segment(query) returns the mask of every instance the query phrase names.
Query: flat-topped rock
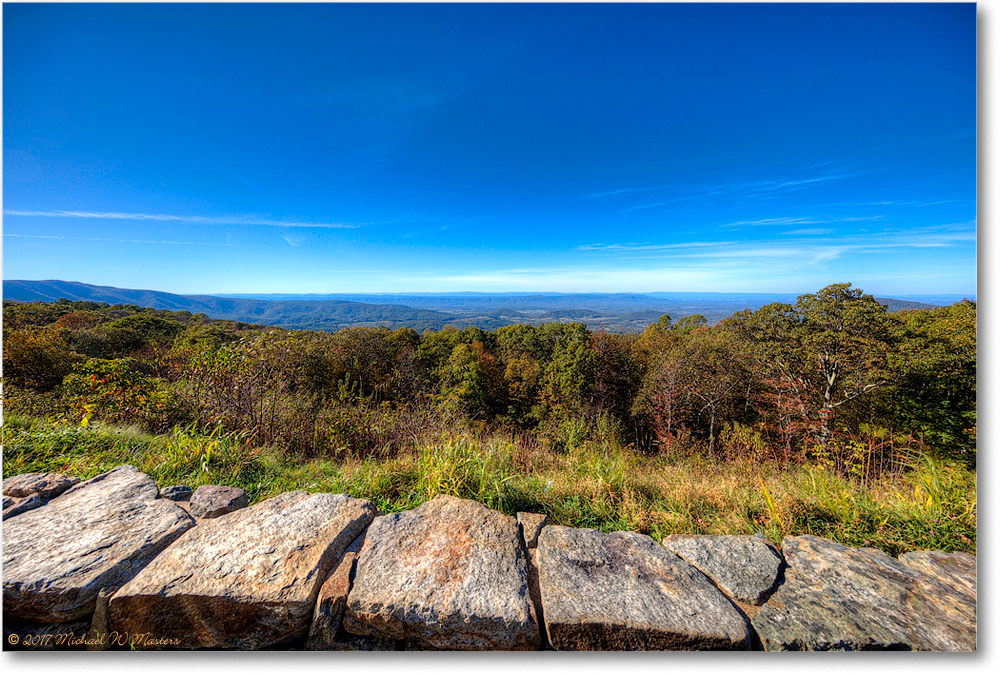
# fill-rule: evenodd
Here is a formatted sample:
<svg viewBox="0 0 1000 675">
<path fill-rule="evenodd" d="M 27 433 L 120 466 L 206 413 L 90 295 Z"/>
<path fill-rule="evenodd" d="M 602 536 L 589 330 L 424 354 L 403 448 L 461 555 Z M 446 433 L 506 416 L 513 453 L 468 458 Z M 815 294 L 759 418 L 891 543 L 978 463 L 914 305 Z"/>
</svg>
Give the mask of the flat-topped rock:
<svg viewBox="0 0 1000 675">
<path fill-rule="evenodd" d="M 750 649 L 750 628 L 735 605 L 718 590 L 704 574 L 647 536 L 632 532 L 601 533 L 594 530 L 549 525 L 542 531 L 537 548 L 540 592 L 549 642 L 558 650 L 643 650 Z"/>
<path fill-rule="evenodd" d="M 189 511 L 191 515 L 198 519 L 208 519 L 215 518 L 247 506 L 248 502 L 245 491 L 239 488 L 214 485 L 202 485 L 197 488 L 190 497 Z"/>
<path fill-rule="evenodd" d="M 7 479 L 3 482 L 2 489 L 3 495 L 16 498 L 22 498 L 37 494 L 41 500 L 49 500 L 61 494 L 74 485 L 80 482 L 79 478 L 56 473 L 39 473 L 20 474 Z"/>
<path fill-rule="evenodd" d="M 784 538 L 782 548 L 786 563 L 785 581 L 751 621 L 767 650 L 934 650 L 963 651 L 976 649 L 976 612 L 975 599 L 874 549 L 850 548 L 823 538 L 807 535 Z"/>
<path fill-rule="evenodd" d="M 707 576 L 728 596 L 740 602 L 755 605 L 761 605 L 776 588 L 783 563 L 781 556 L 776 547 L 765 539 L 750 535 L 715 536 L 709 535 L 671 535 L 663 539 L 662 545 L 693 565 Z"/>
<path fill-rule="evenodd" d="M 93 613 L 98 592 L 103 588 L 118 588 L 132 578 L 152 559 L 193 525 L 194 521 L 181 509 L 171 502 L 157 498 L 158 490 L 152 479 L 127 464 L 79 484 L 40 507 L 3 521 L 3 605 L 5 616 L 45 623 L 69 622 Z"/>
<path fill-rule="evenodd" d="M 44 503 L 37 493 L 22 497 L 12 497 L 5 495 L 2 498 L 3 509 L 2 512 L 2 519 L 5 520 L 10 517 L 20 514 L 38 507 Z"/>
<path fill-rule="evenodd" d="M 173 485 L 161 489 L 160 492 L 161 497 L 174 501 L 189 501 L 193 493 L 193 489 L 189 486 L 183 485 Z"/>
<path fill-rule="evenodd" d="M 482 650 L 531 650 L 539 648 L 539 630 L 530 601 L 526 555 L 517 521 L 474 501 L 439 496 L 411 511 L 377 517 L 368 530 L 356 564 L 355 576 L 343 621 L 344 629 L 355 634 L 420 640 L 428 646 L 440 649 Z"/>
<path fill-rule="evenodd" d="M 199 524 L 111 597 L 108 608 L 109 628 L 121 632 L 151 635 L 176 641 L 176 648 L 259 649 L 274 645 L 300 634 L 305 639 L 319 588 L 342 553 L 373 519 L 376 509 L 371 502 L 342 495 L 297 492 L 287 492 L 255 505 Z"/>
<path fill-rule="evenodd" d="M 969 596 L 975 601 L 977 594 L 977 562 L 975 556 L 965 553 L 946 553 L 939 551 L 916 551 L 900 555 L 899 560 L 910 568 L 931 576 L 943 583 L 953 587 Z"/>
<path fill-rule="evenodd" d="M 517 512 L 517 521 L 522 525 L 523 536 L 527 548 L 533 548 L 537 547 L 537 540 L 538 536 L 547 523 L 547 516 L 544 514 L 525 512 Z"/>
</svg>

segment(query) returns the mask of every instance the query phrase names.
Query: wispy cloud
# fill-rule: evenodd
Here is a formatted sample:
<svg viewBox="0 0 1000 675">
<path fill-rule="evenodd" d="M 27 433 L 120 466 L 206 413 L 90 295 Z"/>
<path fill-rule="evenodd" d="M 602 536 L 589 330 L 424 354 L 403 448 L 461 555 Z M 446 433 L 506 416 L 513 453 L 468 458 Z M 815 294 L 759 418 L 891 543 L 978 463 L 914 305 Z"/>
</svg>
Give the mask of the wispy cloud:
<svg viewBox="0 0 1000 675">
<path fill-rule="evenodd" d="M 210 246 L 217 246 L 214 244 L 199 242 L 161 240 L 116 239 L 108 238 L 86 237 L 78 237 L 54 235 L 31 235 L 4 233 L 3 237 L 57 240 L 90 241 L 118 243 L 156 244 L 175 245 Z"/>
<path fill-rule="evenodd" d="M 675 290 L 743 292 L 750 290 L 765 292 L 810 292 L 836 281 L 851 281 L 870 291 L 888 293 L 891 288 L 934 288 L 925 281 L 937 275 L 942 279 L 954 277 L 952 271 L 927 270 L 924 264 L 898 266 L 898 260 L 927 259 L 927 251 L 918 259 L 921 249 L 932 247 L 966 248 L 954 265 L 971 265 L 974 271 L 974 251 L 970 256 L 967 249 L 975 239 L 975 222 L 970 222 L 839 236 L 809 235 L 784 237 L 776 235 L 768 240 L 597 243 L 575 247 L 567 256 L 552 257 L 552 264 L 508 265 L 456 259 L 447 271 L 429 270 L 422 274 L 392 269 L 374 271 L 363 283 L 419 291 L 479 290 L 493 292 L 511 291 L 588 292 L 642 292 Z M 871 263 L 893 259 L 897 262 L 886 266 Z M 356 280 L 360 273 L 352 269 L 351 280 Z"/>
<path fill-rule="evenodd" d="M 836 232 L 832 229 L 814 228 L 804 228 L 781 233 L 784 236 L 813 235 L 827 235 Z"/>
<path fill-rule="evenodd" d="M 724 224 L 720 227 L 729 228 L 752 226 L 779 226 L 825 224 L 852 222 L 877 221 L 883 219 L 882 214 L 872 216 L 834 217 L 777 217 L 753 220 L 742 220 Z"/>
<path fill-rule="evenodd" d="M 607 191 L 588 194 L 583 196 L 586 199 L 596 199 L 623 194 L 646 192 L 662 190 L 671 187 L 671 184 L 670 184 L 651 187 L 627 187 L 619 189 Z"/>
<path fill-rule="evenodd" d="M 706 198 L 718 194 L 722 194 L 719 192 L 713 192 L 709 193 L 701 193 L 694 195 L 667 200 L 633 206 L 619 211 L 618 213 L 621 214 L 654 208 L 671 204 L 694 200 L 701 198 Z"/>
<path fill-rule="evenodd" d="M 290 220 L 280 220 L 255 216 L 211 216 L 110 212 L 68 211 L 57 210 L 48 211 L 4 210 L 4 216 L 66 218 L 124 220 L 145 221 L 176 222 L 211 225 L 233 225 L 341 229 L 345 228 L 350 229 L 357 228 L 366 223 L 334 222 L 313 222 Z"/>
<path fill-rule="evenodd" d="M 748 184 L 746 188 L 748 192 L 761 192 L 784 191 L 790 189 L 799 189 L 817 184 L 835 180 L 839 180 L 856 177 L 863 174 L 860 173 L 831 175 L 802 179 L 778 181 L 762 181 L 755 183 Z"/>
<path fill-rule="evenodd" d="M 602 243 L 577 246 L 575 250 L 584 251 L 601 251 L 605 252 L 626 251 L 644 251 L 667 250 L 675 250 L 695 248 L 714 248 L 723 245 L 734 245 L 738 243 L 730 241 L 728 242 L 684 242 L 665 244 L 635 243 L 607 244 Z"/>
<path fill-rule="evenodd" d="M 306 237 L 301 234 L 289 232 L 282 235 L 282 238 L 291 246 L 295 247 L 299 247 L 306 242 Z"/>
<path fill-rule="evenodd" d="M 202 154 L 202 158 L 232 178 L 249 188 L 259 193 L 263 193 L 263 189 L 245 177 Z"/>
<path fill-rule="evenodd" d="M 836 231 L 818 228 L 794 230 L 782 233 L 780 239 L 760 239 L 749 241 L 705 241 L 662 243 L 605 243 L 577 246 L 575 250 L 626 256 L 630 260 L 671 260 L 698 259 L 723 261 L 740 260 L 765 263 L 788 261 L 812 264 L 832 261 L 845 255 L 959 246 L 975 242 L 977 238 L 975 222 L 906 229 L 896 229 L 831 236 Z"/>
<path fill-rule="evenodd" d="M 685 188 L 681 186 L 661 186 L 653 188 L 626 188 L 585 196 L 592 198 L 651 191 L 673 187 L 674 191 L 683 193 L 675 198 L 642 204 L 637 204 L 618 211 L 621 214 L 659 207 L 686 201 L 707 199 L 721 195 L 730 198 L 747 201 L 759 201 L 783 195 L 792 192 L 816 187 L 829 182 L 850 179 L 864 175 L 869 172 L 844 172 L 806 178 L 750 181 L 733 181 L 711 185 L 705 185 Z"/>
<path fill-rule="evenodd" d="M 561 266 L 559 267 L 498 269 L 447 275 L 419 277 L 405 280 L 411 286 L 418 287 L 474 289 L 478 288 L 501 289 L 508 291 L 523 291 L 574 292 L 600 290 L 609 292 L 639 289 L 648 291 L 672 288 L 702 288 L 716 276 L 698 267 L 675 266 L 668 269 L 649 270 L 649 269 Z"/>
</svg>

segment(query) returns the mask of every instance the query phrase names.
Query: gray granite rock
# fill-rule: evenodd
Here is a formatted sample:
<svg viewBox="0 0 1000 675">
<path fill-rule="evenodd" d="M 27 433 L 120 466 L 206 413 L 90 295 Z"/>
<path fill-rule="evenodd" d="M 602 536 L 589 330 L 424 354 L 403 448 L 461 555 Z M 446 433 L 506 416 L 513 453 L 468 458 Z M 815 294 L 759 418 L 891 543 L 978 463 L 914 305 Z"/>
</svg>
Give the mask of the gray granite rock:
<svg viewBox="0 0 1000 675">
<path fill-rule="evenodd" d="M 775 546 L 765 539 L 750 535 L 712 536 L 708 535 L 672 535 L 665 538 L 662 543 L 664 547 L 675 553 L 705 574 L 729 597 L 741 603 L 760 605 L 770 596 L 777 586 L 783 562 L 780 554 Z"/>
<path fill-rule="evenodd" d="M 355 634 L 419 640 L 434 648 L 468 650 L 531 650 L 539 648 L 539 631 L 529 597 L 526 551 L 520 537 L 517 521 L 475 502 L 447 496 L 439 496 L 411 511 L 378 517 L 369 528 L 356 565 L 356 572 L 343 621 L 344 629 Z"/>
<path fill-rule="evenodd" d="M 750 649 L 750 628 L 736 606 L 718 590 L 704 574 L 647 536 L 632 532 L 605 534 L 592 530 L 549 525 L 542 531 L 537 548 L 540 592 L 549 642 L 556 650 L 645 650 Z"/>
<path fill-rule="evenodd" d="M 74 485 L 80 482 L 79 478 L 56 473 L 28 473 L 14 476 L 5 480 L 2 487 L 3 495 L 19 498 L 37 494 L 41 500 L 49 500 L 61 494 Z"/>
<path fill-rule="evenodd" d="M 751 621 L 767 650 L 935 650 L 953 651 L 976 650 L 976 606 L 967 595 L 909 567 L 878 550 L 850 548 L 822 538 L 807 535 L 784 538 L 782 548 L 786 562 L 785 581 Z"/>
<path fill-rule="evenodd" d="M 193 493 L 192 488 L 186 485 L 173 485 L 161 489 L 160 492 L 161 497 L 174 501 L 188 501 L 191 497 Z"/>
<path fill-rule="evenodd" d="M 12 497 L 4 495 L 2 499 L 3 504 L 2 519 L 5 520 L 10 517 L 15 516 L 43 505 L 43 501 L 36 492 L 35 494 L 22 497 Z"/>
<path fill-rule="evenodd" d="M 189 513 L 197 519 L 207 519 L 216 518 L 247 506 L 248 502 L 245 491 L 239 488 L 214 485 L 202 485 L 196 489 L 190 498 Z"/>
<path fill-rule="evenodd" d="M 547 523 L 547 516 L 543 514 L 524 512 L 517 512 L 517 521 L 521 523 L 524 540 L 527 548 L 536 548 L 538 536 Z"/>
<path fill-rule="evenodd" d="M 72 621 L 92 614 L 100 588 L 118 588 L 134 576 L 152 559 L 193 525 L 194 521 L 181 509 L 169 501 L 157 499 L 158 490 L 152 479 L 131 466 L 122 466 L 75 486 L 41 507 L 3 521 L 3 609 L 6 617 L 49 623 Z"/>
<path fill-rule="evenodd" d="M 169 548 L 111 598 L 108 608 L 111 631 L 144 634 L 175 641 L 174 648 L 261 649 L 306 636 L 319 589 L 337 559 L 372 520 L 376 509 L 370 502 L 341 495 L 287 492 L 219 519 L 204 521 Z"/>
</svg>

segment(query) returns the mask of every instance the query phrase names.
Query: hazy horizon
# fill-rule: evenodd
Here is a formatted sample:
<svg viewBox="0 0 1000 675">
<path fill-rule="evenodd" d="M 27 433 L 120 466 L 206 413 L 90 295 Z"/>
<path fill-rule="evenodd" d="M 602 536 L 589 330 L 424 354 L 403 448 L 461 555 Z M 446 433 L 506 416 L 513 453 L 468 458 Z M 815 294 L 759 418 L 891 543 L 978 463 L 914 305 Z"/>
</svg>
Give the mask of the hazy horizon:
<svg viewBox="0 0 1000 675">
<path fill-rule="evenodd" d="M 574 5 L 160 4 L 5 4 L 3 8 L 3 275 L 5 279 L 80 279 L 83 283 L 185 294 L 616 293 L 809 293 L 845 281 L 877 297 L 976 295 L 976 4 L 651 4 Z"/>
<path fill-rule="evenodd" d="M 492 292 L 460 290 L 433 292 L 410 291 L 360 292 L 292 292 L 278 293 L 266 291 L 247 291 L 225 292 L 197 291 L 192 293 L 173 293 L 177 295 L 256 299 L 323 299 L 345 297 L 392 298 L 475 298 L 479 297 L 496 298 L 510 297 L 515 298 L 537 296 L 595 296 L 616 295 L 648 297 L 652 300 L 688 296 L 692 297 L 718 296 L 722 299 L 735 297 L 768 296 L 784 296 L 790 298 L 815 292 L 821 289 L 767 292 L 748 291 L 730 292 L 708 291 L 653 291 L 647 292 L 625 291 L 609 293 L 582 291 L 565 293 L 546 291 L 500 291 Z M 929 302 L 933 299 L 942 300 L 977 299 L 977 293 L 934 293 L 894 294 L 893 299 Z M 4 279 L 2 283 L 42 283 L 51 282 L 80 284 L 124 290 L 172 293 L 159 288 L 131 288 L 94 284 L 73 280 L 42 279 L 38 280 Z M 889 297 L 863 289 L 868 296 Z"/>
</svg>

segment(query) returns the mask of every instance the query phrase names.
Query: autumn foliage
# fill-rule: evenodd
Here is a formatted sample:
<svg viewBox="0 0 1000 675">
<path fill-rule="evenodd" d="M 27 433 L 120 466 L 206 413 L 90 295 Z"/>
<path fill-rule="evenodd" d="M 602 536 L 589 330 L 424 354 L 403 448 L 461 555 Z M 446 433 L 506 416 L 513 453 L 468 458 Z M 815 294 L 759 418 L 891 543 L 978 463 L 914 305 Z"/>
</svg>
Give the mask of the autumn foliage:
<svg viewBox="0 0 1000 675">
<path fill-rule="evenodd" d="M 335 332 L 295 331 L 213 320 L 187 313 L 96 303 L 4 303 L 3 361 L 6 410 L 38 412 L 39 396 L 50 402 L 49 415 L 77 422 L 100 419 L 161 430 L 180 424 L 219 427 L 308 456 L 352 454 L 386 456 L 418 439 L 422 429 L 449 424 L 506 431 L 526 443 L 543 443 L 555 450 L 613 435 L 618 442 L 648 453 L 701 453 L 719 459 L 751 456 L 786 461 L 816 460 L 846 472 L 879 472 L 905 461 L 910 450 L 957 457 L 974 466 L 976 430 L 976 304 L 967 300 L 950 307 L 889 313 L 870 296 L 846 284 L 835 284 L 787 303 L 743 311 L 712 327 L 698 315 L 676 321 L 665 315 L 639 335 L 594 332 L 575 322 L 505 326 L 493 332 L 475 328 L 417 332 L 410 329 L 352 328 Z"/>
</svg>

